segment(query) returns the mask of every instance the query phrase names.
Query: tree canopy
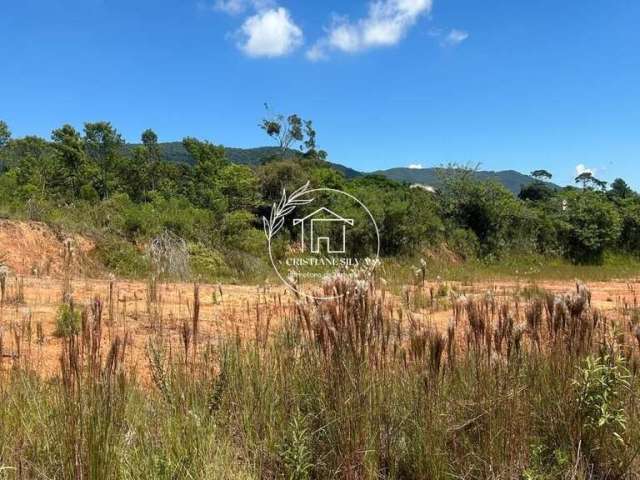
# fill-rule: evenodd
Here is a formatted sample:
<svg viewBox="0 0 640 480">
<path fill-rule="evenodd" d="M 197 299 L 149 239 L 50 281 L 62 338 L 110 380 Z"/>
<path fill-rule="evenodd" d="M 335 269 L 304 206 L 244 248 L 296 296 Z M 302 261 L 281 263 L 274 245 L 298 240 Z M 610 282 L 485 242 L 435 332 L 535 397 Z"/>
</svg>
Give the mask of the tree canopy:
<svg viewBox="0 0 640 480">
<path fill-rule="evenodd" d="M 640 250 L 640 198 L 623 179 L 616 179 L 609 189 L 589 171 L 575 177 L 583 189 L 555 187 L 547 182 L 552 175 L 544 169 L 531 172 L 536 181 L 522 189 L 518 198 L 498 182 L 478 180 L 465 169 L 448 170 L 437 193 L 373 175 L 349 179 L 325 161 L 326 154 L 318 148 L 314 124 L 295 115 L 271 115 L 260 127 L 283 148 L 280 155 L 251 167 L 228 162 L 223 146 L 187 136 L 182 143 L 195 162 L 191 164 L 167 161 L 158 147 L 158 136 L 151 128 L 140 133 L 141 145 L 125 150 L 123 136 L 108 122 L 85 123 L 82 132 L 67 124 L 52 131 L 49 140 L 32 136 L 12 138 L 7 124 L 0 121 L 0 206 L 3 215 L 57 222 L 98 233 L 114 250 L 104 256 L 106 264 L 120 264 L 127 255 L 133 255 L 140 244 L 167 230 L 188 240 L 195 265 L 218 272 L 222 265 L 233 265 L 238 271 L 257 268 L 264 263 L 264 239 L 259 220 L 281 196 L 282 190 L 293 191 L 308 181 L 313 186 L 340 189 L 354 194 L 369 207 L 381 231 L 381 255 L 409 255 L 444 243 L 461 255 L 494 258 L 517 251 L 563 256 L 577 262 L 599 262 L 607 250 L 625 251 L 636 256 Z M 367 244 L 369 232 L 364 229 L 354 232 L 353 248 Z M 295 230 L 287 231 L 288 241 L 297 241 Z"/>
</svg>

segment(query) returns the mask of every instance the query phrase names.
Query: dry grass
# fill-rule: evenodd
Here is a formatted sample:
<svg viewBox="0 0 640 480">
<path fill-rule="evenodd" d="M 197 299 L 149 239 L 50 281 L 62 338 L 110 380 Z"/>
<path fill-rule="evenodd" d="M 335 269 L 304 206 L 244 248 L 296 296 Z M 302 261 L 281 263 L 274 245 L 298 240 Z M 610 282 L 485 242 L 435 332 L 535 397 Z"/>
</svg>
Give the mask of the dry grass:
<svg viewBox="0 0 640 480">
<path fill-rule="evenodd" d="M 160 284 L 154 277 L 145 283 L 8 278 L 0 320 L 1 379 L 0 384 L 0 478 L 339 478 L 343 479 L 380 478 L 639 478 L 640 313 L 634 284 L 500 284 L 468 285 L 420 280 L 396 295 L 380 280 L 370 282 L 339 275 L 323 283 L 324 294 L 342 294 L 339 300 L 321 303 L 291 296 L 278 287 L 247 287 L 195 284 Z M 53 336 L 61 303 L 79 312 L 79 325 L 58 338 Z"/>
</svg>

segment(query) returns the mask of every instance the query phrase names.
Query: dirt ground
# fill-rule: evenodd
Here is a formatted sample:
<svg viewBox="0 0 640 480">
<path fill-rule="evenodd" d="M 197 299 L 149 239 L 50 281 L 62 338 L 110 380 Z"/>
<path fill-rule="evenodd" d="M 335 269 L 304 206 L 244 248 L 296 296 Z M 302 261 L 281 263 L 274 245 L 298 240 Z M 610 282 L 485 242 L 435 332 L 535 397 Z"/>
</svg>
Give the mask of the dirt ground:
<svg viewBox="0 0 640 480">
<path fill-rule="evenodd" d="M 194 285 L 187 283 L 158 284 L 158 301 L 150 302 L 149 285 L 143 282 L 86 279 L 72 281 L 72 295 L 77 309 L 81 309 L 99 298 L 102 303 L 103 339 L 127 338 L 128 360 L 133 366 L 143 366 L 147 363 L 146 352 L 149 339 L 160 334 L 174 348 L 181 348 L 183 325 L 191 325 L 194 306 Z M 26 363 L 45 375 L 56 373 L 63 341 L 54 335 L 58 309 L 62 301 L 63 283 L 61 279 L 27 276 L 7 278 L 6 302 L 0 306 L 0 367 L 5 370 L 16 362 Z M 199 288 L 200 311 L 199 344 L 208 344 L 237 335 L 249 342 L 265 334 L 257 332 L 272 331 L 286 319 L 291 318 L 294 299 L 282 285 L 252 286 L 201 284 Z M 605 312 L 612 312 L 624 305 L 637 306 L 640 283 L 619 282 L 589 283 L 593 296 L 593 306 Z M 469 286 L 449 285 L 458 292 L 463 291 L 467 294 L 483 294 L 491 289 L 496 296 L 509 295 L 533 286 L 514 282 L 496 282 Z M 405 307 L 418 319 L 437 328 L 444 328 L 451 317 L 451 310 L 443 297 L 440 307 L 430 308 Z M 535 286 L 557 293 L 564 293 L 576 287 L 571 282 L 538 282 Z M 425 296 L 439 285 L 425 284 L 422 291 Z M 388 293 L 396 304 L 402 304 L 401 299 Z"/>
<path fill-rule="evenodd" d="M 160 334 L 174 345 L 180 345 L 183 323 L 191 326 L 194 304 L 194 285 L 186 283 L 176 284 L 157 284 L 157 302 L 149 302 L 149 286 L 143 282 L 116 281 L 87 279 L 72 281 L 72 297 L 76 309 L 81 310 L 99 298 L 102 304 L 103 339 L 128 338 L 128 357 L 130 362 L 137 363 L 146 361 L 146 346 L 152 335 Z M 0 340 L 3 368 L 16 361 L 29 362 L 38 372 L 51 373 L 57 369 L 63 340 L 54 335 L 58 310 L 62 302 L 63 280 L 49 278 L 19 277 L 7 279 L 6 301 L 0 308 Z M 237 334 L 244 338 L 251 338 L 275 317 L 285 318 L 291 300 L 284 288 L 201 284 L 199 288 L 200 314 L 199 343 L 204 344 Z M 16 301 L 21 292 L 24 299 Z"/>
<path fill-rule="evenodd" d="M 30 275 L 61 276 L 65 268 L 65 250 L 69 247 L 72 251 L 70 263 L 70 270 L 75 274 L 79 275 L 88 270 L 93 270 L 97 267 L 89 258 L 90 253 L 96 246 L 91 239 L 78 235 L 56 231 L 44 223 L 32 221 L 19 221 L 0 219 L 0 262 L 18 275 Z"/>
</svg>

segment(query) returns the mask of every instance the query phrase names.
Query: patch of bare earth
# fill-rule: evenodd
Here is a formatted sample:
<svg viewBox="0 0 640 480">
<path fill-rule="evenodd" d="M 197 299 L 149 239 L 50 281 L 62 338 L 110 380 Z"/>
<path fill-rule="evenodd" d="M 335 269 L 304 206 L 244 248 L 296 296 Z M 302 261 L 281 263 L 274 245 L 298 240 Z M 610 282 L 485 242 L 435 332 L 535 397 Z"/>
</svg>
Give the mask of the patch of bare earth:
<svg viewBox="0 0 640 480">
<path fill-rule="evenodd" d="M 74 257 L 72 263 L 72 273 L 77 274 L 83 274 L 88 265 L 88 256 L 95 247 L 94 243 L 89 239 L 80 235 L 66 234 L 56 231 L 43 222 L 2 220 L 0 222 L 0 261 L 12 271 L 20 275 L 46 275 L 61 276 L 65 267 L 64 260 L 65 242 L 69 242 L 74 251 Z"/>
<path fill-rule="evenodd" d="M 185 325 L 191 326 L 194 314 L 194 285 L 189 283 L 158 284 L 156 301 L 152 300 L 148 283 L 143 282 L 87 279 L 72 281 L 72 294 L 76 308 L 82 309 L 98 299 L 102 302 L 103 337 L 109 340 L 116 337 L 127 338 L 128 360 L 132 366 L 145 368 L 147 345 L 151 339 L 161 338 L 172 348 L 180 349 Z M 39 278 L 31 276 L 9 278 L 7 282 L 7 301 L 0 306 L 0 336 L 2 348 L 2 366 L 4 370 L 15 362 L 26 364 L 46 375 L 57 371 L 63 341 L 54 335 L 58 310 L 62 301 L 63 281 L 55 278 Z M 293 317 L 294 299 L 281 285 L 266 287 L 202 284 L 199 288 L 198 299 L 200 304 L 198 342 L 203 345 L 237 336 L 247 341 L 259 341 L 265 330 L 272 332 L 288 318 Z M 593 294 L 593 307 L 611 313 L 625 305 L 637 306 L 638 284 L 625 282 L 590 283 Z M 391 297 L 390 301 L 403 308 L 418 321 L 444 330 L 452 315 L 450 303 L 444 297 L 437 305 L 414 308 L 398 297 Z M 509 296 L 524 286 L 513 282 L 502 282 L 458 288 L 468 295 L 481 294 L 491 290 L 495 296 Z M 575 288 L 574 284 L 559 282 L 540 282 L 535 286 L 556 293 L 564 293 Z M 433 288 L 434 284 L 426 284 L 422 287 L 423 293 Z"/>
<path fill-rule="evenodd" d="M 150 340 L 160 338 L 172 348 L 181 348 L 183 326 L 191 327 L 194 315 L 194 285 L 189 283 L 158 284 L 156 301 L 151 298 L 149 286 L 143 282 L 86 279 L 72 281 L 72 296 L 75 307 L 79 311 L 90 306 L 97 298 L 102 304 L 102 339 L 127 338 L 127 357 L 130 363 L 145 367 L 147 346 Z M 57 313 L 62 302 L 63 281 L 51 278 L 22 277 L 8 279 L 7 295 L 8 301 L 0 306 L 0 335 L 4 367 L 14 362 L 28 363 L 36 370 L 46 374 L 56 372 L 64 340 L 55 336 Z M 222 339 L 237 335 L 245 339 L 255 338 L 255 332 L 263 332 L 266 325 L 286 317 L 291 306 L 284 289 L 269 289 L 252 286 L 218 285 L 199 285 L 199 315 L 198 342 L 202 345 L 218 342 Z M 23 298 L 18 303 L 14 300 L 19 289 Z"/>
</svg>

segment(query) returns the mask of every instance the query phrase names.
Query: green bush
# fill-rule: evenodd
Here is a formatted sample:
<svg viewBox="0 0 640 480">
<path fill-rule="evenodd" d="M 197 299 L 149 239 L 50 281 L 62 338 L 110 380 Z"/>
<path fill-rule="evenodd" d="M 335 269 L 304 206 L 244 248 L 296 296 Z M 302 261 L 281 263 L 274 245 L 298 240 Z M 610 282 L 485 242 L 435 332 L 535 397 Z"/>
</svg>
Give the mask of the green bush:
<svg viewBox="0 0 640 480">
<path fill-rule="evenodd" d="M 474 232 L 468 229 L 458 227 L 454 227 L 447 231 L 447 243 L 454 252 L 466 259 L 472 259 L 476 257 L 480 250 L 480 244 L 478 239 Z"/>
<path fill-rule="evenodd" d="M 478 181 L 471 176 L 469 171 L 460 170 L 444 177 L 439 205 L 440 213 L 447 223 L 455 228 L 469 229 L 474 233 L 478 241 L 480 255 L 496 257 L 513 250 L 526 249 L 535 244 L 535 213 L 524 202 L 520 201 L 504 186 L 494 181 Z"/>
<path fill-rule="evenodd" d="M 79 195 L 80 199 L 84 200 L 91 203 L 96 203 L 99 199 L 99 194 L 91 184 L 85 184 L 80 188 Z"/>
<path fill-rule="evenodd" d="M 149 273 L 150 267 L 148 259 L 143 252 L 127 241 L 112 237 L 104 240 L 98 243 L 96 249 L 96 256 L 106 268 L 118 275 L 133 278 L 145 276 Z"/>
<path fill-rule="evenodd" d="M 73 305 L 64 304 L 59 307 L 56 318 L 56 327 L 54 333 L 55 337 L 68 337 L 77 334 L 80 328 L 80 313 L 74 309 Z"/>
<path fill-rule="evenodd" d="M 207 247 L 198 243 L 189 244 L 190 264 L 191 269 L 194 275 L 204 280 L 213 282 L 232 277 L 232 272 L 226 263 L 223 255 L 218 251 Z"/>
<path fill-rule="evenodd" d="M 578 192 L 574 191 L 566 193 L 563 197 L 566 202 L 566 208 L 561 215 L 562 222 L 560 226 L 565 249 L 569 258 L 577 262 L 601 262 L 606 248 L 614 246 L 620 235 L 622 224 L 620 216 L 613 205 L 607 201 L 604 194 L 587 190 Z"/>
<path fill-rule="evenodd" d="M 625 359 L 621 356 L 614 357 L 606 356 L 602 357 L 590 356 L 585 358 L 573 381 L 573 385 L 576 390 L 577 411 L 581 425 L 580 437 L 586 453 L 594 463 L 605 470 L 611 471 L 623 467 L 624 459 L 616 456 L 620 449 L 616 447 L 625 446 L 625 434 L 628 421 L 624 406 L 624 400 L 630 389 L 630 373 L 625 364 Z"/>
<path fill-rule="evenodd" d="M 621 248 L 636 255 L 640 254 L 640 202 L 637 198 L 623 199 L 620 206 L 622 221 L 621 233 L 619 243 Z"/>
</svg>

